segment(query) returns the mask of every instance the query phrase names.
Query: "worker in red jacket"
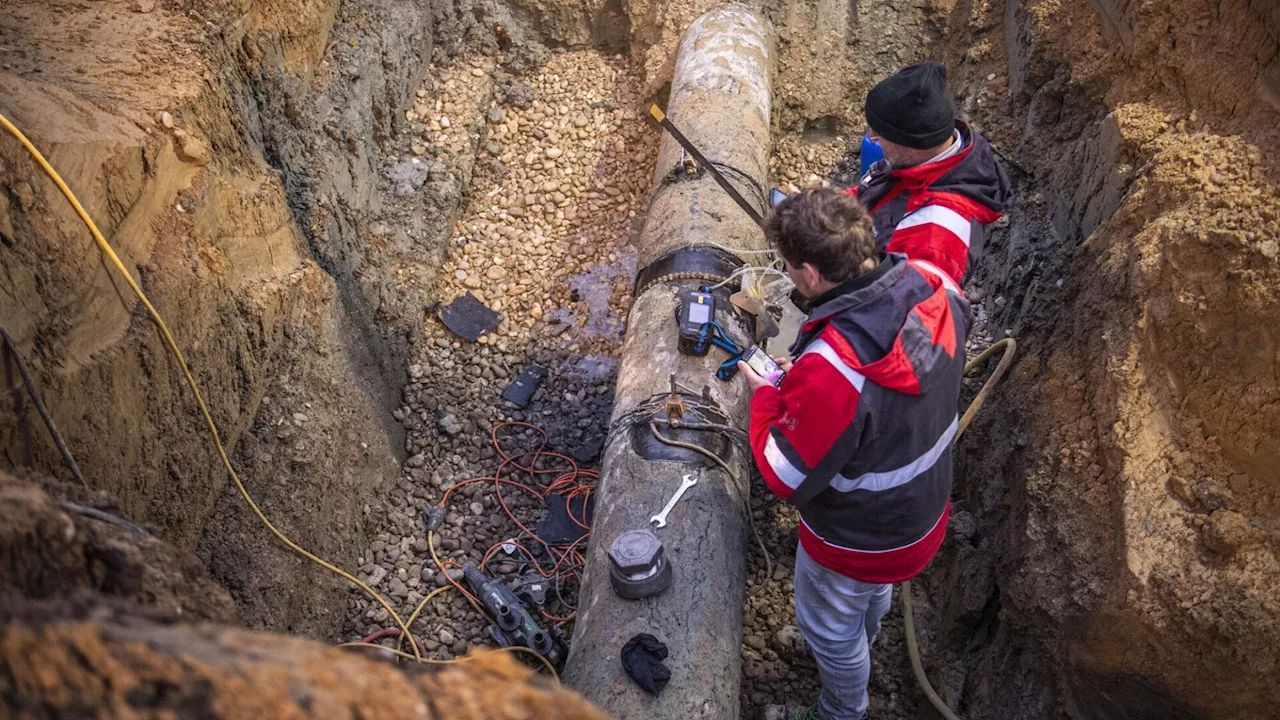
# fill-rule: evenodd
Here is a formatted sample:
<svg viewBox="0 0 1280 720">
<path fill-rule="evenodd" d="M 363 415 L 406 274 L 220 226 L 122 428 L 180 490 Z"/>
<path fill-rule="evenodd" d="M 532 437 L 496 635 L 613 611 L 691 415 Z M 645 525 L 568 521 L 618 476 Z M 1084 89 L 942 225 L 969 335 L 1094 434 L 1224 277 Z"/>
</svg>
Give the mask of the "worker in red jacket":
<svg viewBox="0 0 1280 720">
<path fill-rule="evenodd" d="M 872 166 L 851 191 L 872 213 L 878 249 L 902 253 L 960 284 L 981 253 L 986 227 L 1000 218 L 1013 196 L 1009 181 L 987 140 L 954 115 L 945 69 L 937 63 L 927 62 L 902 69 L 873 87 L 864 102 L 869 138 L 879 144 L 885 158 Z"/>
<path fill-rule="evenodd" d="M 830 720 L 859 720 L 867 716 L 871 645 L 890 604 L 892 584 L 914 577 L 936 553 L 946 532 L 952 483 L 952 443 L 958 428 L 957 408 L 971 308 L 954 280 L 927 263 L 896 252 L 878 253 L 868 212 L 854 197 L 833 189 L 814 188 L 780 202 L 767 220 L 765 234 L 784 262 L 786 271 L 813 308 L 790 352 L 793 360 L 779 359 L 786 373 L 777 386 L 739 362 L 740 371 L 753 388 L 749 434 L 755 462 L 770 490 L 797 508 L 801 519 L 794 577 L 797 624 L 818 663 L 823 687 L 819 703 L 797 716 Z"/>
</svg>

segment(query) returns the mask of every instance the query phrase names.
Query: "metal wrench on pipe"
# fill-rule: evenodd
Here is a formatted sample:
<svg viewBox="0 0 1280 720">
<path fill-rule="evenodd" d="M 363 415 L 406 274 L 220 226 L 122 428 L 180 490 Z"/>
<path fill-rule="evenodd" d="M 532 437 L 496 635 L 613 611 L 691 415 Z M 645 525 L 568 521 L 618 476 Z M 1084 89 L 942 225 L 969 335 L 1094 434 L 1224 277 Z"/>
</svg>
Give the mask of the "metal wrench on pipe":
<svg viewBox="0 0 1280 720">
<path fill-rule="evenodd" d="M 697 483 L 697 477 L 691 474 L 684 475 L 680 486 L 659 514 L 651 517 L 651 522 L 656 523 L 657 528 L 662 528 L 667 524 L 666 519 L 669 513 L 683 496 L 687 490 Z"/>
</svg>

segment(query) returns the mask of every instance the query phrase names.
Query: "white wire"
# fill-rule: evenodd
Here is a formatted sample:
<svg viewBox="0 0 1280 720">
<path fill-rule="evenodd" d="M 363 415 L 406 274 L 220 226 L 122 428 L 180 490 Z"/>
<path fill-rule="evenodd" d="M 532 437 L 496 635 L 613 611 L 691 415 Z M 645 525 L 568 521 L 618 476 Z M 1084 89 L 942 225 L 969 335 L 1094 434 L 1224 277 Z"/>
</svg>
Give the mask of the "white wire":
<svg viewBox="0 0 1280 720">
<path fill-rule="evenodd" d="M 773 254 L 777 254 L 777 250 L 772 248 L 760 250 L 743 250 L 732 248 L 711 242 L 706 243 L 700 243 L 738 255 L 750 255 Z"/>
<path fill-rule="evenodd" d="M 760 266 L 746 265 L 734 271 L 728 278 L 708 288 L 711 290 L 717 289 L 726 285 L 746 274 L 754 271 L 758 271 L 767 274 L 771 274 L 789 280 L 785 272 L 769 266 Z"/>
</svg>

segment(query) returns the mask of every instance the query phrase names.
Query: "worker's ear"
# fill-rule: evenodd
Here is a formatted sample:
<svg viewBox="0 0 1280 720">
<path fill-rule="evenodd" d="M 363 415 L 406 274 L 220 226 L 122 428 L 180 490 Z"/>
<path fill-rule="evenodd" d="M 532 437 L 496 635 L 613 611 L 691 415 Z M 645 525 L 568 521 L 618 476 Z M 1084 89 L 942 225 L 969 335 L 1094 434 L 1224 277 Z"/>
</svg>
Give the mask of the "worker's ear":
<svg viewBox="0 0 1280 720">
<path fill-rule="evenodd" d="M 816 287 L 822 283 L 824 279 L 822 275 L 814 265 L 810 263 L 804 263 L 801 267 L 802 273 L 810 288 Z"/>
</svg>

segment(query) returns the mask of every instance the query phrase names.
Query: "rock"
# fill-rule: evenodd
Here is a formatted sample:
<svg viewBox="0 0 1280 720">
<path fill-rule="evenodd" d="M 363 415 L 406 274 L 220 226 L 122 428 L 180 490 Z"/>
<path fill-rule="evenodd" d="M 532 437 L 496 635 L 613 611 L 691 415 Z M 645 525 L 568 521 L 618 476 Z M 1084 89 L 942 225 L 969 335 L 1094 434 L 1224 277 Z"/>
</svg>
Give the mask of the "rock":
<svg viewBox="0 0 1280 720">
<path fill-rule="evenodd" d="M 778 704 L 766 706 L 762 716 L 764 720 L 791 720 L 796 709 L 790 706 Z"/>
<path fill-rule="evenodd" d="M 306 414 L 300 413 L 294 413 L 292 417 L 293 421 L 295 425 L 300 426 L 308 422 L 309 418 Z"/>
<path fill-rule="evenodd" d="M 390 572 L 387 569 L 381 566 L 374 566 L 372 570 L 365 579 L 365 582 L 371 586 L 376 586 L 382 582 Z"/>
<path fill-rule="evenodd" d="M 440 118 L 439 123 L 441 127 L 447 129 L 451 127 L 451 120 L 446 116 Z"/>
<path fill-rule="evenodd" d="M 1233 510 L 1221 509 L 1214 511 L 1201 529 L 1202 539 L 1209 550 L 1220 555 L 1229 556 L 1236 554 L 1240 550 L 1255 543 L 1258 533 L 1242 514 Z"/>
<path fill-rule="evenodd" d="M 484 77 L 485 73 L 483 69 L 477 68 L 471 68 L 471 75 L 475 77 Z"/>
<path fill-rule="evenodd" d="M 506 278 L 509 272 L 503 267 L 499 265 L 492 265 L 486 272 L 486 277 L 492 281 L 500 281 Z"/>
<path fill-rule="evenodd" d="M 175 123 L 171 114 L 166 111 L 159 111 L 156 116 L 156 120 L 164 129 L 173 129 Z"/>
<path fill-rule="evenodd" d="M 453 646 L 457 641 L 454 635 L 447 629 L 442 629 L 438 635 L 438 639 L 441 644 L 445 646 Z"/>
<path fill-rule="evenodd" d="M 550 147 L 545 152 L 545 157 L 552 159 L 556 159 L 562 156 L 564 151 L 558 147 Z"/>
<path fill-rule="evenodd" d="M 402 598 L 406 597 L 409 591 L 407 586 L 404 581 L 397 577 L 392 579 L 389 588 L 389 592 L 393 597 Z"/>
<path fill-rule="evenodd" d="M 137 0 L 136 6 L 139 13 L 149 13 L 155 10 L 156 4 L 155 0 Z"/>
<path fill-rule="evenodd" d="M 756 650 L 764 650 L 767 646 L 767 644 L 762 636 L 752 634 L 754 635 L 747 635 L 744 639 L 744 644 Z"/>
<path fill-rule="evenodd" d="M 177 155 L 184 160 L 200 166 L 207 165 L 211 159 L 208 148 L 198 139 L 187 133 L 175 134 Z"/>
<path fill-rule="evenodd" d="M 412 456 L 406 461 L 406 465 L 411 468 L 420 468 L 425 464 L 426 458 L 423 453 L 419 453 Z"/>
<path fill-rule="evenodd" d="M 486 117 L 489 123 L 497 124 L 503 122 L 505 116 L 505 112 L 502 108 L 494 107 L 488 111 Z"/>
<path fill-rule="evenodd" d="M 442 417 L 438 423 L 439 428 L 448 436 L 454 436 L 462 432 L 464 427 L 454 414 L 450 413 Z"/>
<path fill-rule="evenodd" d="M 805 640 L 796 626 L 790 625 L 784 625 L 774 634 L 774 644 L 778 654 L 788 660 L 811 659 L 812 654 Z"/>
<path fill-rule="evenodd" d="M 402 197 L 406 197 L 415 194 L 426 182 L 430 175 L 430 170 L 426 163 L 404 162 L 393 166 L 386 171 L 386 175 L 391 182 L 395 194 Z"/>
</svg>

